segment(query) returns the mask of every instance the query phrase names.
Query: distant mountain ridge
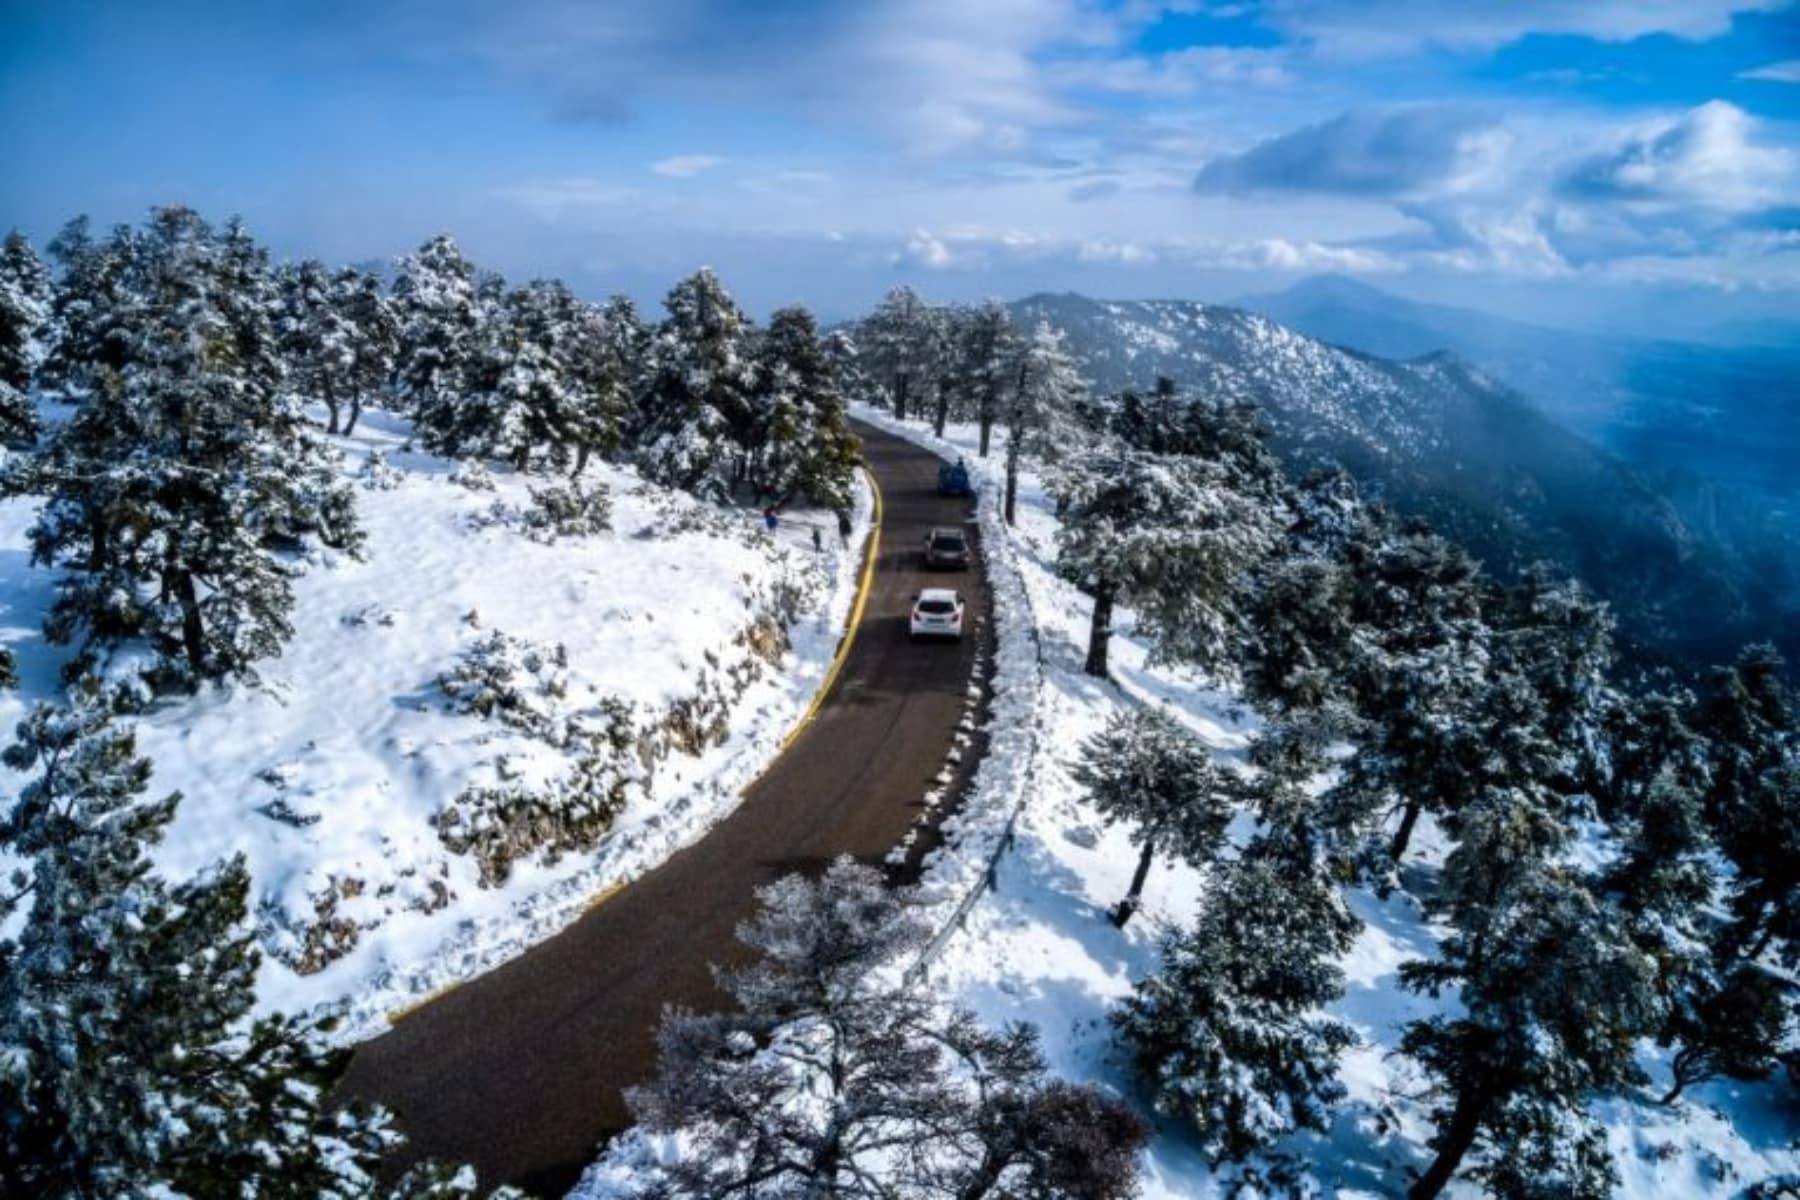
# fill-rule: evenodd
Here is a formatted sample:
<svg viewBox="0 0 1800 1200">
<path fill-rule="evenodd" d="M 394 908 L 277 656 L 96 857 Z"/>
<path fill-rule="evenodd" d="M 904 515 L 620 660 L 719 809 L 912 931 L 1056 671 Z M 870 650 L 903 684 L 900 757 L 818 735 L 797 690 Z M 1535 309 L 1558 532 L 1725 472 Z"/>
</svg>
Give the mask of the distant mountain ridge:
<svg viewBox="0 0 1800 1200">
<path fill-rule="evenodd" d="M 1695 476 L 1681 486 L 1699 489 L 1702 481 L 1761 496 L 1795 532 L 1800 529 L 1800 348 L 1782 338 L 1800 327 L 1767 320 L 1738 329 L 1746 344 L 1732 346 L 1597 335 L 1533 325 L 1466 308 L 1415 302 L 1338 275 L 1306 279 L 1279 293 L 1246 297 L 1236 303 L 1310 336 L 1372 354 L 1402 359 L 1450 350 L 1530 397 L 1559 421 L 1644 470 L 1669 479 Z"/>
<path fill-rule="evenodd" d="M 1548 559 L 1580 577 L 1618 609 L 1626 636 L 1646 651 L 1693 663 L 1720 660 L 1746 640 L 1780 637 L 1799 653 L 1783 570 L 1747 559 L 1694 529 L 1671 500 L 1627 464 L 1552 420 L 1523 395 L 1452 354 L 1439 352 L 1403 362 L 1324 343 L 1242 309 L 1188 301 L 1102 301 L 1068 294 L 1032 296 L 1011 305 L 1016 320 L 1028 325 L 1042 319 L 1065 331 L 1099 391 L 1148 386 L 1163 373 L 1197 394 L 1252 401 L 1266 414 L 1276 446 L 1296 468 L 1324 459 L 1339 462 L 1400 511 L 1423 515 L 1503 576 L 1537 559 Z"/>
</svg>

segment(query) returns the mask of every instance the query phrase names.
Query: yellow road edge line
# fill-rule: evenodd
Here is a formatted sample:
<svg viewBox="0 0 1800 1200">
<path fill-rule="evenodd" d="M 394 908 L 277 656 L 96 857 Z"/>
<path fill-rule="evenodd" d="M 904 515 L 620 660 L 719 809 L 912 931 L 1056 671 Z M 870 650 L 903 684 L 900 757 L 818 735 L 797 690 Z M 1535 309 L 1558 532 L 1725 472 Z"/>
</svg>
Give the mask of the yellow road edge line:
<svg viewBox="0 0 1800 1200">
<path fill-rule="evenodd" d="M 865 472 L 874 498 L 874 514 L 866 551 L 866 559 L 857 595 L 850 614 L 845 633 L 824 679 L 804 713 L 780 743 L 777 752 L 785 751 L 812 722 L 828 697 L 851 651 L 859 629 L 872 583 L 873 573 L 878 559 L 883 513 L 883 497 L 874 473 L 865 465 Z"/>
<path fill-rule="evenodd" d="M 583 912 L 590 912 L 602 905 L 624 890 L 630 881 L 626 879 L 618 879 L 598 890 L 583 903 Z"/>
<path fill-rule="evenodd" d="M 463 985 L 468 980 L 453 980 L 431 990 L 386 1013 L 385 1018 L 390 1026 L 396 1025 L 416 1011 L 440 999 Z M 621 878 L 601 888 L 583 903 L 583 913 L 588 912 L 599 907 L 624 890 L 630 881 Z"/>
<path fill-rule="evenodd" d="M 390 1026 L 399 1024 L 404 1018 L 434 1002 L 463 985 L 467 980 L 453 980 L 430 990 L 386 1014 L 386 1019 Z"/>
</svg>

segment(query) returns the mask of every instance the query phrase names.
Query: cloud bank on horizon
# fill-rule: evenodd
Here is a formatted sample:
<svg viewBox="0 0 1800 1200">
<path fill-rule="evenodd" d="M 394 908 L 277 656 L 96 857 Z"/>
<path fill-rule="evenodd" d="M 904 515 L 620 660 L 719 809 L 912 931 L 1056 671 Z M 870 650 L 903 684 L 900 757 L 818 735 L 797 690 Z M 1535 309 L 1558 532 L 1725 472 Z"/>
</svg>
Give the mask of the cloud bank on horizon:
<svg viewBox="0 0 1800 1200">
<path fill-rule="evenodd" d="M 1800 15 L 1789 0 L 1202 0 L 893 0 L 878 4 L 670 0 L 654 5 L 547 0 L 137 6 L 93 0 L 41 5 L 0 0 L 12 35 L 0 51 L 1 221 L 43 239 L 75 211 L 117 221 L 171 199 L 242 214 L 283 251 L 349 259 L 387 256 L 444 227 L 508 274 L 560 273 L 586 289 L 657 290 L 674 273 L 711 260 L 758 304 L 806 297 L 825 307 L 859 305 L 902 276 L 944 296 L 1071 288 L 1110 294 L 1230 295 L 1317 270 L 1380 276 L 1391 286 L 1453 298 L 1506 294 L 1576 305 L 1699 290 L 1748 312 L 1791 313 L 1800 282 Z"/>
</svg>

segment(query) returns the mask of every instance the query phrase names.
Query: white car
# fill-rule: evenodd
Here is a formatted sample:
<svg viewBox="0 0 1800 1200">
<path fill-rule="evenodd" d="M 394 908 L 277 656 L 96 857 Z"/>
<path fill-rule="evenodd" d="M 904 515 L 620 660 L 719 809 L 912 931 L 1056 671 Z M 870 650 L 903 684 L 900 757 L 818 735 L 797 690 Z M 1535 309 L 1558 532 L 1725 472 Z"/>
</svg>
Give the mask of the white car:
<svg viewBox="0 0 1800 1200">
<path fill-rule="evenodd" d="M 928 636 L 961 639 L 966 605 L 959 593 L 951 589 L 929 588 L 919 592 L 911 609 L 909 628 L 910 636 L 915 639 Z"/>
</svg>

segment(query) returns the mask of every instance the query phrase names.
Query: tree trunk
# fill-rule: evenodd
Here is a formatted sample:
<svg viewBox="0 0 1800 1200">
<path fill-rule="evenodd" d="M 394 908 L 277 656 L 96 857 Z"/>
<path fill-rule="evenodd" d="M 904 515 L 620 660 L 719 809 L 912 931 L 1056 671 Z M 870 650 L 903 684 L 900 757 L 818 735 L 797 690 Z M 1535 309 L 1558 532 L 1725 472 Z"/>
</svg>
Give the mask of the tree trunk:
<svg viewBox="0 0 1800 1200">
<path fill-rule="evenodd" d="M 897 380 L 892 402 L 894 418 L 898 421 L 905 419 L 909 380 L 908 376 L 901 374 Z"/>
<path fill-rule="evenodd" d="M 90 546 L 87 567 L 88 571 L 99 571 L 105 568 L 108 562 L 110 546 L 110 525 L 103 505 L 91 508 L 88 521 L 90 538 Z"/>
<path fill-rule="evenodd" d="M 1095 590 L 1094 602 L 1090 626 L 1090 635 L 1084 671 L 1091 676 L 1106 678 L 1108 674 L 1108 656 L 1114 595 L 1114 586 L 1109 582 L 1102 582 Z"/>
<path fill-rule="evenodd" d="M 1390 844 L 1390 860 L 1396 870 L 1407 849 L 1418 818 L 1422 808 L 1421 802 L 1416 798 L 1409 798 L 1406 802 L 1401 821 Z"/>
<path fill-rule="evenodd" d="M 1423 1176 L 1408 1189 L 1408 1200 L 1433 1200 L 1449 1182 L 1476 1138 L 1489 1104 L 1489 1098 L 1484 1090 L 1477 1089 L 1472 1091 L 1460 1091 L 1449 1125 L 1436 1157 Z"/>
<path fill-rule="evenodd" d="M 571 480 L 578 479 L 584 471 L 589 461 L 591 450 L 590 444 L 584 441 L 577 445 L 575 463 L 571 476 Z"/>
<path fill-rule="evenodd" d="M 1142 894 L 1152 862 L 1154 851 L 1154 837 L 1147 834 L 1127 894 L 1114 911 L 1112 922 L 1116 928 L 1123 928 L 1140 906 Z"/>
<path fill-rule="evenodd" d="M 352 434 L 362 412 L 362 402 L 359 392 L 351 396 L 349 407 L 348 418 L 344 426 L 343 435 L 347 437 Z"/>
<path fill-rule="evenodd" d="M 323 398 L 328 408 L 328 418 L 327 433 L 336 436 L 339 432 L 340 403 L 333 390 L 328 384 L 325 389 Z"/>
<path fill-rule="evenodd" d="M 1011 525 L 1016 524 L 1016 501 L 1020 451 L 1020 431 L 1015 427 L 1010 431 L 1006 457 L 1004 506 L 1004 519 L 1006 524 Z"/>
<path fill-rule="evenodd" d="M 530 443 L 521 443 L 514 451 L 511 457 L 513 467 L 522 474 L 528 469 L 530 456 Z"/>
<path fill-rule="evenodd" d="M 191 669 L 197 680 L 205 676 L 205 638 L 203 621 L 192 574 L 184 570 L 178 572 L 174 581 L 174 589 L 182 611 L 182 634 L 184 649 Z"/>
<path fill-rule="evenodd" d="M 1007 1168 L 1011 1166 L 1016 1156 L 996 1152 L 991 1149 L 984 1154 L 981 1162 L 970 1174 L 956 1193 L 956 1200 L 984 1200 L 994 1194 Z"/>
<path fill-rule="evenodd" d="M 948 391 L 941 383 L 937 390 L 936 405 L 934 417 L 934 432 L 937 437 L 943 438 L 948 417 L 949 399 Z"/>
<path fill-rule="evenodd" d="M 991 433 L 994 422 L 994 418 L 990 406 L 984 406 L 979 416 L 979 436 L 978 457 L 986 458 L 989 452 Z"/>
</svg>

